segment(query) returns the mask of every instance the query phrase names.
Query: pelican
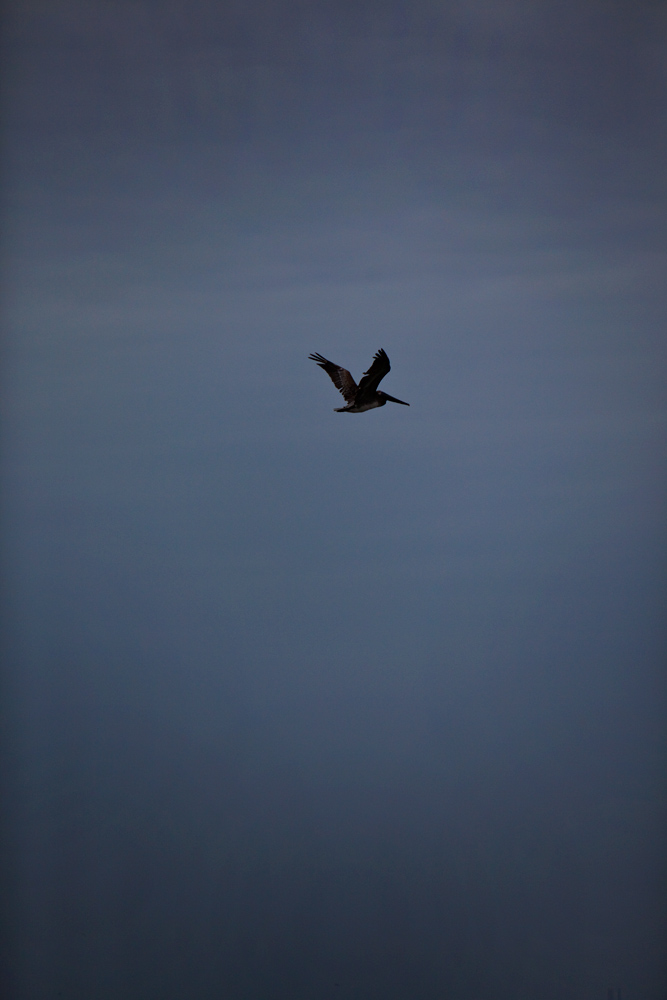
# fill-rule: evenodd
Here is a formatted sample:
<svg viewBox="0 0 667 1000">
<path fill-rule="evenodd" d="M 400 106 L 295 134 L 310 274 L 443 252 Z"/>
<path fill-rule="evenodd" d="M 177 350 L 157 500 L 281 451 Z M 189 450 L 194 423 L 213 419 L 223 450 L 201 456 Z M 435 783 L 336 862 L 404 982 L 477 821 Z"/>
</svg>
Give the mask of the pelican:
<svg viewBox="0 0 667 1000">
<path fill-rule="evenodd" d="M 371 367 L 364 374 L 357 386 L 349 371 L 329 361 L 319 354 L 309 354 L 309 359 L 315 361 L 329 376 L 344 398 L 347 405 L 341 408 L 336 408 L 334 412 L 360 413 L 374 408 L 383 406 L 389 401 L 403 405 L 411 405 L 376 389 L 380 382 L 390 370 L 390 361 L 385 351 L 381 348 L 375 355 Z"/>
</svg>

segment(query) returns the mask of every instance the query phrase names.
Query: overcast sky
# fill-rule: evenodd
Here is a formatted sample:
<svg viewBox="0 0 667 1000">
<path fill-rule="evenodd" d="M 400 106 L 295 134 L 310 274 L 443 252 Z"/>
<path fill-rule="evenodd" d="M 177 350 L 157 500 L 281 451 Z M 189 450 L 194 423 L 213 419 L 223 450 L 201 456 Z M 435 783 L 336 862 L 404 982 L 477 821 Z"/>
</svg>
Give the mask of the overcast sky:
<svg viewBox="0 0 667 1000">
<path fill-rule="evenodd" d="M 9 993 L 16 1000 L 605 1000 L 611 987 L 626 1000 L 664 1000 L 667 988 L 665 906 L 665 394 L 667 16 L 658 0 L 13 0 L 4 13 L 4 531 L 10 886 Z M 307 354 L 318 351 L 359 377 L 382 346 L 393 364 L 382 388 L 408 403 L 354 415 L 333 413 L 343 400 Z"/>
</svg>

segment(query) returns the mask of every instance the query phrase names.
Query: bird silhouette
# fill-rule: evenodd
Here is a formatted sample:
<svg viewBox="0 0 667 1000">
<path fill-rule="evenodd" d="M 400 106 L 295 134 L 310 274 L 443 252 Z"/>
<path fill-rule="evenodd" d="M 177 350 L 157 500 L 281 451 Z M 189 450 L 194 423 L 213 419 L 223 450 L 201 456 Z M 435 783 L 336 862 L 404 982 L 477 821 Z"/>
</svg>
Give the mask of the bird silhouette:
<svg viewBox="0 0 667 1000">
<path fill-rule="evenodd" d="M 371 409 L 384 406 L 388 401 L 408 406 L 409 404 L 385 393 L 377 388 L 381 381 L 391 369 L 389 358 L 384 350 L 380 349 L 374 356 L 373 363 L 357 385 L 349 371 L 328 360 L 319 354 L 309 354 L 309 359 L 315 361 L 329 376 L 336 387 L 342 393 L 347 405 L 341 408 L 336 408 L 334 412 L 360 413 Z"/>
</svg>

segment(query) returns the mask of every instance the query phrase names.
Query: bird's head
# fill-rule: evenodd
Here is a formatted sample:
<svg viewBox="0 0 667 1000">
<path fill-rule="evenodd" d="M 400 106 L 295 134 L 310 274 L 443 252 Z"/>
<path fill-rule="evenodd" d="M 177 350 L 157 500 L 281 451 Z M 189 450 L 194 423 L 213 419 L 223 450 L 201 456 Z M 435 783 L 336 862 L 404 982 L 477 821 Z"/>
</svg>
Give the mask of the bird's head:
<svg viewBox="0 0 667 1000">
<path fill-rule="evenodd" d="M 410 404 L 400 400 L 385 393 L 381 391 L 378 391 L 378 396 L 380 396 L 384 403 L 389 401 L 403 405 L 409 406 Z"/>
</svg>

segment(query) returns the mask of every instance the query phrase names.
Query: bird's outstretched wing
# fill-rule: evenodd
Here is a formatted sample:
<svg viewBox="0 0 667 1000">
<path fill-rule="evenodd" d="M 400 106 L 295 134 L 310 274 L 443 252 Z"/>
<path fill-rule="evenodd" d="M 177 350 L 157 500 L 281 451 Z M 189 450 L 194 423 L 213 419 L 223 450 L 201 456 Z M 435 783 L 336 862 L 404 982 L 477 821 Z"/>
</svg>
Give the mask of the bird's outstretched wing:
<svg viewBox="0 0 667 1000">
<path fill-rule="evenodd" d="M 330 377 L 335 386 L 341 393 L 348 404 L 354 402 L 358 388 L 349 371 L 329 361 L 319 354 L 310 354 L 309 359 L 315 361 Z"/>
<path fill-rule="evenodd" d="M 375 354 L 372 364 L 367 372 L 365 372 L 359 383 L 359 389 L 363 391 L 376 391 L 380 382 L 391 369 L 389 358 L 382 348 Z"/>
</svg>

